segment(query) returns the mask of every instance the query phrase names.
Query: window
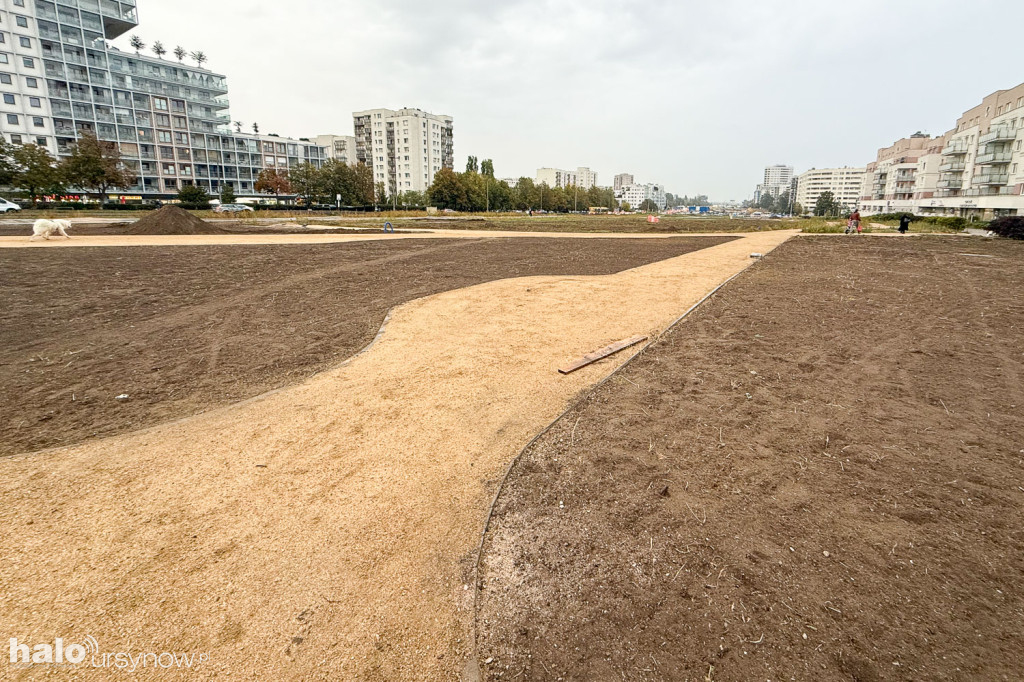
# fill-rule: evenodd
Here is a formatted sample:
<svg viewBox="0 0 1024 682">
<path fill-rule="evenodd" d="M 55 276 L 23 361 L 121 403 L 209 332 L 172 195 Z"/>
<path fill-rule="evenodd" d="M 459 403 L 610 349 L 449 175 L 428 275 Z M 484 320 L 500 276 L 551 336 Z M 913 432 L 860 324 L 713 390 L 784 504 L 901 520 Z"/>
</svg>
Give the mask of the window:
<svg viewBox="0 0 1024 682">
<path fill-rule="evenodd" d="M 6 104 L 15 104 L 15 99 L 14 95 L 10 94 L 4 94 L 3 97 L 3 102 Z"/>
<path fill-rule="evenodd" d="M 27 48 L 31 48 L 32 44 L 30 39 L 22 36 L 23 37 L 19 37 L 19 42 L 21 46 Z"/>
<path fill-rule="evenodd" d="M 162 98 L 153 98 L 154 109 L 166 111 L 168 109 L 167 100 Z"/>
<path fill-rule="evenodd" d="M 162 142 L 171 143 L 172 139 L 171 133 L 168 131 L 164 131 L 160 130 L 158 133 L 158 141 Z"/>
<path fill-rule="evenodd" d="M 31 77 L 26 77 L 26 83 L 27 87 L 29 88 L 38 89 L 38 79 Z"/>
<path fill-rule="evenodd" d="M 37 137 L 36 140 L 36 144 L 41 147 L 46 147 L 47 145 L 47 138 L 45 137 Z"/>
<path fill-rule="evenodd" d="M 175 168 L 173 164 L 163 164 L 163 173 L 166 174 L 174 174 L 175 170 Z"/>
<path fill-rule="evenodd" d="M 16 22 L 17 26 L 25 28 L 29 27 L 28 26 L 28 22 L 26 17 L 20 16 L 16 16 Z"/>
<path fill-rule="evenodd" d="M 7 114 L 7 122 L 10 124 L 15 125 L 19 124 L 19 116 L 12 114 Z"/>
<path fill-rule="evenodd" d="M 40 98 L 36 97 L 30 97 L 29 100 L 30 106 L 33 108 L 41 108 L 41 102 Z"/>
<path fill-rule="evenodd" d="M 23 57 L 23 65 L 27 68 L 34 68 L 34 59 L 29 57 Z"/>
<path fill-rule="evenodd" d="M 24 0 L 14 0 L 13 5 L 19 7 L 25 7 L 25 3 Z"/>
<path fill-rule="evenodd" d="M 0 63 L 4 64 L 8 64 L 9 62 L 9 58 L 7 54 L 4 54 L 0 53 Z"/>
<path fill-rule="evenodd" d="M 22 136 L 20 135 L 13 135 L 12 133 L 11 138 L 11 142 L 14 144 L 22 144 Z"/>
<path fill-rule="evenodd" d="M 0 43 L 5 43 L 6 41 L 6 39 L 5 34 L 1 33 L 0 34 Z"/>
<path fill-rule="evenodd" d="M 45 125 L 43 117 L 33 117 L 33 125 L 36 127 L 45 127 Z"/>
</svg>

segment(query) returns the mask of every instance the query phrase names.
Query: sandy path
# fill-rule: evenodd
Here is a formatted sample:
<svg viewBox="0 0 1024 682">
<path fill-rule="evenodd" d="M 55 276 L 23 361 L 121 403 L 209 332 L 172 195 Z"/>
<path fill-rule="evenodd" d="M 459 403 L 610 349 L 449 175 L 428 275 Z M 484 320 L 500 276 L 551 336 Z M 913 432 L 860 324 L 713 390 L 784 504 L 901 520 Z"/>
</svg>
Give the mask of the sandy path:
<svg viewBox="0 0 1024 682">
<path fill-rule="evenodd" d="M 223 235 L 152 235 L 73 236 L 69 239 L 58 239 L 29 241 L 28 237 L 14 236 L 0 236 L 0 248 L 54 248 L 100 246 L 165 246 L 314 244 L 389 239 L 448 239 L 455 238 L 472 239 L 500 237 L 563 238 L 585 238 L 606 239 L 610 238 L 633 239 L 708 236 L 740 236 L 736 233 L 671 233 L 659 234 L 615 232 L 605 233 L 545 232 L 444 229 L 436 230 L 403 228 L 404 232 L 391 234 L 347 234 L 343 231 L 313 234 Z"/>
<path fill-rule="evenodd" d="M 466 662 L 471 590 L 465 588 L 488 504 L 505 466 L 529 438 L 556 417 L 573 395 L 607 375 L 626 354 L 564 377 L 554 371 L 559 364 L 612 341 L 639 333 L 656 334 L 715 285 L 751 263 L 750 252 L 768 252 L 794 233 L 769 232 L 606 277 L 538 277 L 499 281 L 414 301 L 396 310 L 382 339 L 367 353 L 304 384 L 194 418 L 64 450 L 0 460 L 0 629 L 25 642 L 96 637 L 103 652 L 208 652 L 211 659 L 196 671 L 203 677 L 224 673 L 259 679 L 457 679 Z M 89 670 L 93 678 L 105 678 L 109 671 Z M 9 669 L 28 677 L 41 671 Z"/>
</svg>

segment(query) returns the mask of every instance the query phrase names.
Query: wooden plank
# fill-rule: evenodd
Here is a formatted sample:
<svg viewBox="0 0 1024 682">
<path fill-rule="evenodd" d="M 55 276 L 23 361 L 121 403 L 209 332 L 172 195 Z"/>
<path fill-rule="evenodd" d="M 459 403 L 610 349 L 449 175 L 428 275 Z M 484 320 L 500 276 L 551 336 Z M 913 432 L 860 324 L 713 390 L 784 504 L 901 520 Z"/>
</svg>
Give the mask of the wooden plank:
<svg viewBox="0 0 1024 682">
<path fill-rule="evenodd" d="M 618 352 L 642 342 L 648 338 L 647 336 L 635 336 L 628 339 L 622 340 L 588 354 L 582 358 L 564 367 L 557 369 L 561 374 L 568 374 Z"/>
</svg>

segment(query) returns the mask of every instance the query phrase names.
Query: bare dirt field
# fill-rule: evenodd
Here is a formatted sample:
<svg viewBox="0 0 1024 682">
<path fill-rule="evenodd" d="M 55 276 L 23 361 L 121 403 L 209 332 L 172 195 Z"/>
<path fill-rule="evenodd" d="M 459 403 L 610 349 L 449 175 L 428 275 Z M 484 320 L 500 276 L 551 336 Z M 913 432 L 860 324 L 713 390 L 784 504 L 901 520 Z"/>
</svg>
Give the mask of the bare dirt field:
<svg viewBox="0 0 1024 682">
<path fill-rule="evenodd" d="M 730 284 L 594 393 L 587 396 L 523 453 L 499 497 L 484 546 L 477 617 L 478 655 L 485 679 L 733 681 L 1019 680 L 1024 666 L 1024 348 L 1024 243 L 957 238 L 904 239 L 807 237 L 791 240 Z"/>
<path fill-rule="evenodd" d="M 35 450 L 129 430 L 236 401 L 298 381 L 352 354 L 372 340 L 390 307 L 423 296 L 511 276 L 608 274 L 719 244 L 731 237 L 659 240 L 573 240 L 515 239 L 368 242 L 335 245 L 38 249 L 8 249 L 0 252 L 0 342 L 0 455 Z"/>
</svg>

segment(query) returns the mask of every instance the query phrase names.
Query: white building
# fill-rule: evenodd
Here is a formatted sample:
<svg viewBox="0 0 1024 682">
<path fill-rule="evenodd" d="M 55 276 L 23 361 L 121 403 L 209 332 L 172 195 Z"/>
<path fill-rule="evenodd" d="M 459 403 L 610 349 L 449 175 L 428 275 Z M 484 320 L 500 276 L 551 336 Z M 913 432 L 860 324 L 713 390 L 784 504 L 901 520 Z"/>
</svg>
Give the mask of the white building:
<svg viewBox="0 0 1024 682">
<path fill-rule="evenodd" d="M 564 188 L 571 186 L 575 186 L 581 189 L 589 189 L 597 184 L 597 174 L 586 167 L 579 167 L 575 171 L 552 168 L 538 168 L 536 175 L 535 184 L 546 184 L 550 187 Z"/>
<path fill-rule="evenodd" d="M 845 207 L 844 210 L 852 212 L 859 204 L 865 173 L 865 168 L 843 168 L 812 169 L 802 174 L 797 178 L 796 201 L 806 213 L 812 212 L 820 196 L 827 191 L 832 193 L 836 201 Z"/>
<path fill-rule="evenodd" d="M 435 174 L 443 168 L 454 168 L 453 121 L 451 116 L 430 114 L 418 109 L 405 108 L 400 110 L 374 109 L 354 113 L 356 160 L 372 167 L 375 186 L 382 182 L 389 196 L 397 192 L 426 191 L 432 183 Z"/>
<path fill-rule="evenodd" d="M 777 197 L 791 190 L 794 173 L 794 167 L 780 164 L 779 165 L 767 166 L 765 169 L 762 183 L 757 185 L 754 195 L 754 203 L 759 202 L 761 197 L 766 193 L 770 193 L 773 197 Z"/>
<path fill-rule="evenodd" d="M 579 167 L 576 172 L 577 186 L 582 189 L 591 189 L 597 185 L 597 173 L 592 171 L 587 167 Z"/>
<path fill-rule="evenodd" d="M 621 204 L 627 202 L 632 209 L 638 209 L 645 200 L 650 200 L 654 202 L 659 210 L 664 210 L 666 205 L 666 195 L 664 186 L 657 184 L 634 184 L 622 186 L 615 194 L 615 198 Z"/>
<path fill-rule="evenodd" d="M 336 160 L 351 166 L 357 165 L 358 161 L 356 155 L 356 139 L 354 136 L 332 135 L 320 135 L 314 138 L 316 145 L 325 149 L 327 159 Z"/>
</svg>

